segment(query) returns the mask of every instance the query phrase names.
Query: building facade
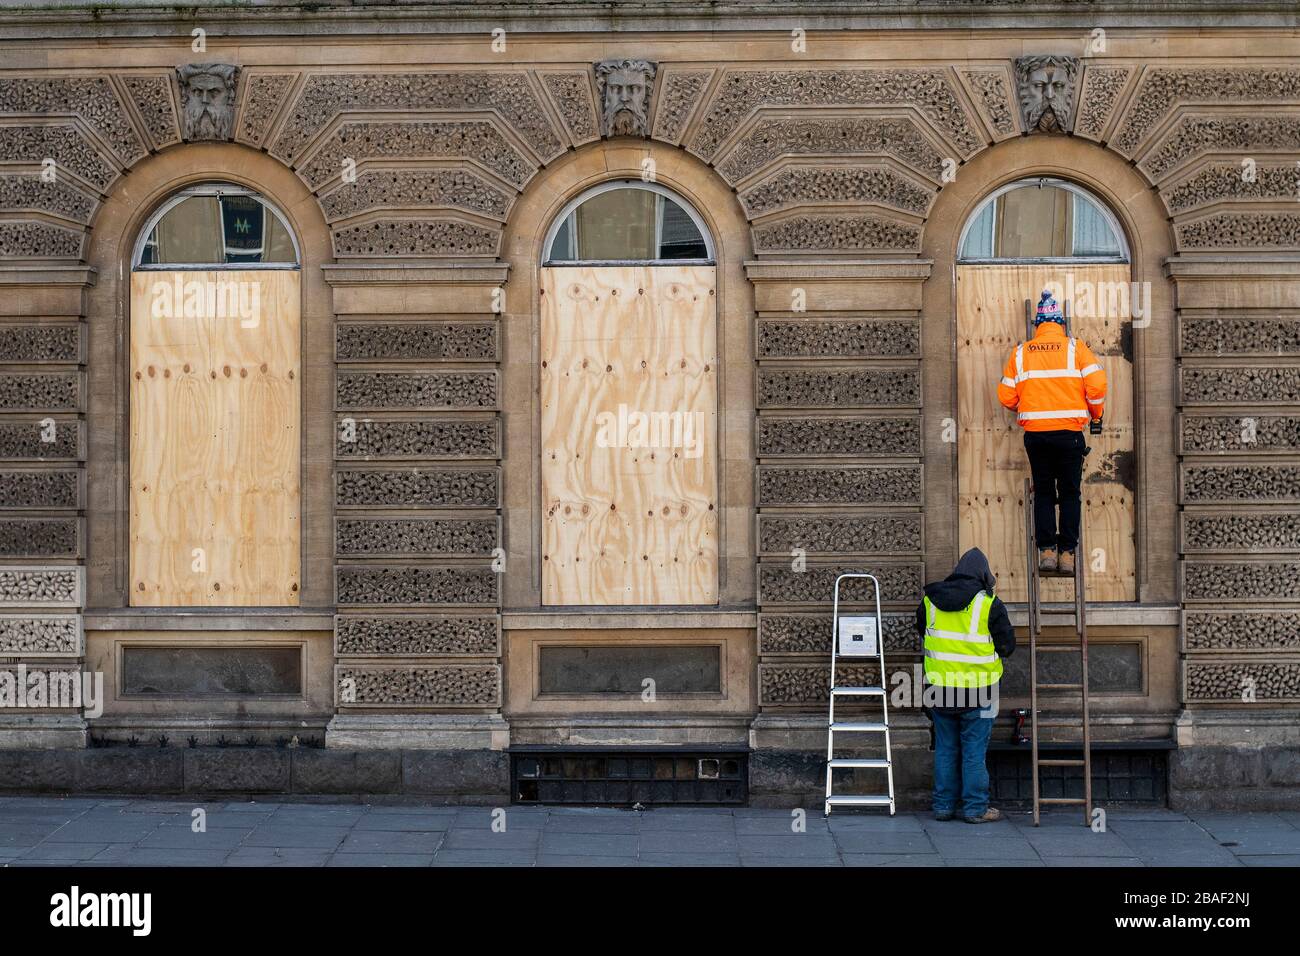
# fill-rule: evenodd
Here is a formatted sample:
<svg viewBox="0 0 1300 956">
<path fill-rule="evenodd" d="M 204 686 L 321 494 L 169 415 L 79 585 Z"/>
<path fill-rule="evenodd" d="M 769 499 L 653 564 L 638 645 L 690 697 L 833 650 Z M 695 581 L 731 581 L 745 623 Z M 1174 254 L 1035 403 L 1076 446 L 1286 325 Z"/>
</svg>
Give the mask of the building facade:
<svg viewBox="0 0 1300 956">
<path fill-rule="evenodd" d="M 816 798 L 823 780 L 832 581 L 840 570 L 869 570 L 880 578 L 889 670 L 911 675 L 922 659 L 911 616 L 925 581 L 943 577 L 966 546 L 988 551 L 1017 625 L 1025 624 L 1023 451 L 993 395 L 1008 350 L 1024 336 L 1024 301 L 1052 284 L 1112 378 L 1104 435 L 1093 440 L 1085 487 L 1094 717 L 1103 796 L 1181 805 L 1296 806 L 1300 782 L 1300 30 L 1286 5 L 1240 4 L 899 4 L 725 4 L 706 19 L 692 3 L 611 11 L 608 4 L 266 4 L 195 11 L 129 4 L 92 13 L 75 4 L 0 13 L 0 654 L 25 690 L 0 710 L 0 743 L 11 786 L 419 793 L 447 799 L 742 800 L 781 806 Z M 899 798 L 923 802 L 929 778 L 926 720 L 891 673 Z M 49 673 L 102 674 L 100 699 L 26 696 Z M 1027 682 L 1023 655 L 1009 662 L 1002 703 L 1007 739 Z M 1023 784 L 1023 747 L 994 751 L 1004 796 Z M 1047 708 L 1046 739 L 1076 740 L 1078 720 Z M 1049 641 L 1073 632 L 1062 615 L 1047 619 Z"/>
</svg>

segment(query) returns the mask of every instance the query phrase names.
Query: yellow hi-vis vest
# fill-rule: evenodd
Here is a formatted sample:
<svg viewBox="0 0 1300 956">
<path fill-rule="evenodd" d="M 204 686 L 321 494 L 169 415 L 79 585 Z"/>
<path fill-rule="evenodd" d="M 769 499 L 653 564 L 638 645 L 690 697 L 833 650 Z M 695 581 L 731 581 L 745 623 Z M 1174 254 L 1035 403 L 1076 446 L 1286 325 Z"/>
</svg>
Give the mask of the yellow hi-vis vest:
<svg viewBox="0 0 1300 956">
<path fill-rule="evenodd" d="M 924 645 L 926 680 L 933 685 L 951 687 L 985 687 L 996 683 L 1003 674 L 1003 664 L 996 652 L 989 629 L 989 615 L 993 601 L 984 591 L 979 591 L 966 608 L 958 611 L 944 611 L 935 607 L 927 597 L 923 599 L 927 622 Z"/>
</svg>

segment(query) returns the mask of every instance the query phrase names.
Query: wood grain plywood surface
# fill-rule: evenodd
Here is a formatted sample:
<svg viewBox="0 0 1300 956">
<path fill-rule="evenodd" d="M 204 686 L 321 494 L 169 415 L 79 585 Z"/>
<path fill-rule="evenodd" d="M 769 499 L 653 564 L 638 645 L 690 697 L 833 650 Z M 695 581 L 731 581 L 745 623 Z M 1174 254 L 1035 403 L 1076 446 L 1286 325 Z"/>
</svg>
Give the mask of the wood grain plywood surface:
<svg viewBox="0 0 1300 956">
<path fill-rule="evenodd" d="M 300 580 L 300 274 L 294 270 L 242 270 L 234 271 L 137 272 L 132 275 L 130 354 L 130 603 L 134 606 L 297 606 Z"/>
<path fill-rule="evenodd" d="M 1036 302 L 1042 289 L 1053 288 L 1063 305 L 1061 289 L 1074 291 L 1072 318 L 1072 332 L 1093 350 L 1109 378 L 1102 436 L 1084 435 L 1092 450 L 1085 460 L 1083 489 L 1085 542 L 1089 563 L 1089 601 L 1135 601 L 1133 366 L 1123 353 L 1122 334 L 1130 316 L 1110 314 L 1110 306 L 1091 305 L 1082 296 L 1130 282 L 1130 267 L 1124 264 L 1036 265 L 963 265 L 957 268 L 959 550 L 978 546 L 986 553 L 999 580 L 999 594 L 1006 601 L 1026 601 L 1023 482 L 1030 474 L 1020 425 L 997 400 L 996 387 L 1009 354 L 1026 336 L 1024 300 Z M 1066 581 L 1044 579 L 1043 601 L 1073 601 L 1072 586 Z"/>
<path fill-rule="evenodd" d="M 702 266 L 551 267 L 542 270 L 540 350 L 543 604 L 550 605 L 710 605 L 718 601 L 716 269 Z"/>
</svg>

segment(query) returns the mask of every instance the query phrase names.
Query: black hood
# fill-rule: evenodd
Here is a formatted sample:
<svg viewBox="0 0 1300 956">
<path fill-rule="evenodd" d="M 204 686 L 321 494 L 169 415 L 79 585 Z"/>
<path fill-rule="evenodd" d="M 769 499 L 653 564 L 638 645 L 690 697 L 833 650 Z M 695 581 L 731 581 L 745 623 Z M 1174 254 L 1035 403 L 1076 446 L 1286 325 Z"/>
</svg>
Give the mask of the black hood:
<svg viewBox="0 0 1300 956">
<path fill-rule="evenodd" d="M 982 590 L 991 595 L 995 592 L 996 581 L 986 557 L 977 547 L 964 553 L 950 575 L 942 581 L 929 584 L 925 587 L 925 594 L 936 607 L 944 611 L 959 611 L 969 605 L 976 593 Z"/>
</svg>

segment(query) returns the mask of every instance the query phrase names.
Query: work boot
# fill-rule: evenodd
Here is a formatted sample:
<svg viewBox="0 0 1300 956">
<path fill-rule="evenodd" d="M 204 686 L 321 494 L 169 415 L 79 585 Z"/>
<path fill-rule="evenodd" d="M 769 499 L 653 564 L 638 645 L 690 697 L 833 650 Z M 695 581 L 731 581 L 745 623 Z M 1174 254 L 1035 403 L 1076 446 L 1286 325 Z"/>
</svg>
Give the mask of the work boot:
<svg viewBox="0 0 1300 956">
<path fill-rule="evenodd" d="M 990 823 L 998 821 L 1003 818 L 1001 811 L 994 807 L 990 806 L 982 816 L 976 817 L 964 817 L 965 822 L 972 824 Z"/>
<path fill-rule="evenodd" d="M 1060 574 L 1073 575 L 1075 571 L 1075 555 L 1074 551 L 1066 551 L 1062 550 L 1059 555 L 1057 568 Z"/>
<path fill-rule="evenodd" d="M 940 822 L 944 822 L 953 820 L 955 815 L 952 811 L 947 812 L 934 812 L 934 819 Z"/>
<path fill-rule="evenodd" d="M 1057 551 L 1052 548 L 1039 548 L 1038 568 L 1040 572 L 1056 572 L 1058 565 Z"/>
</svg>

